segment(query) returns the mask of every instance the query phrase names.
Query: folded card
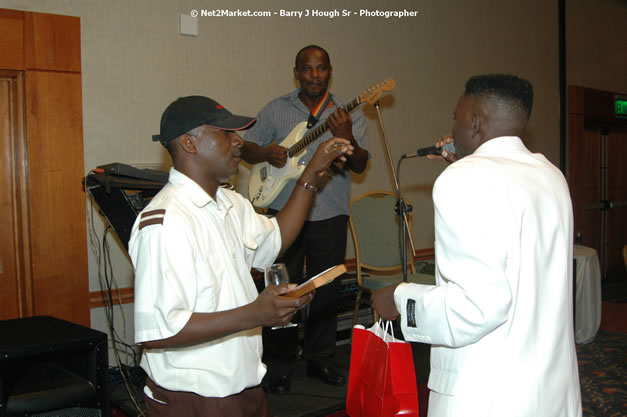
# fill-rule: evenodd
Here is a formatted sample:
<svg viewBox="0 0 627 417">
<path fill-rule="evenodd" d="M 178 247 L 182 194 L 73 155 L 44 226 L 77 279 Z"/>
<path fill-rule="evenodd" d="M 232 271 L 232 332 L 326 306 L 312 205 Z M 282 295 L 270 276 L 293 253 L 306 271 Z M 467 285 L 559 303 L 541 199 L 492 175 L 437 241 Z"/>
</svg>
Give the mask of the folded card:
<svg viewBox="0 0 627 417">
<path fill-rule="evenodd" d="M 317 288 L 329 283 L 339 276 L 346 272 L 346 268 L 344 264 L 339 264 L 326 270 L 304 282 L 282 296 L 291 297 L 299 297 L 312 291 Z"/>
</svg>

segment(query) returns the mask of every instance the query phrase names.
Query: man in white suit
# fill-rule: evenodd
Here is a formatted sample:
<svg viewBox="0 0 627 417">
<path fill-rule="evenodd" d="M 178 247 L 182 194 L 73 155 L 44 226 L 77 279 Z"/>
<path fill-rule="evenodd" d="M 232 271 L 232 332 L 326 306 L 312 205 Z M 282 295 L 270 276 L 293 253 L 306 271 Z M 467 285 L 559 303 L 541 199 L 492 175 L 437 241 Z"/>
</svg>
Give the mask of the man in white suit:
<svg viewBox="0 0 627 417">
<path fill-rule="evenodd" d="M 523 144 L 521 138 L 532 109 L 533 91 L 530 82 L 515 76 L 499 74 L 470 77 L 455 110 L 452 135 L 457 155 L 445 155 L 449 162 L 458 159 L 437 178 L 433 191 L 435 214 L 436 286 L 405 283 L 385 288 L 374 294 L 373 305 L 383 319 L 401 318 L 402 331 L 407 340 L 432 344 L 429 409 L 429 417 L 457 416 L 498 417 L 574 417 L 582 415 L 572 316 L 572 258 L 573 216 L 568 187 L 562 173 L 541 154 L 532 154 Z"/>
</svg>

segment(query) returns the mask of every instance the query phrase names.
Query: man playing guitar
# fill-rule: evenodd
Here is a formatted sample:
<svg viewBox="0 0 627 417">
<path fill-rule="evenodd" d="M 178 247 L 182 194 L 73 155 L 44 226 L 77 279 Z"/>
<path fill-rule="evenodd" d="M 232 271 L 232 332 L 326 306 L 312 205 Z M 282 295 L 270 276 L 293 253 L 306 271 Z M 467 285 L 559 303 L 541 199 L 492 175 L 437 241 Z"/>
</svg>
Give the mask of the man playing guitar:
<svg viewBox="0 0 627 417">
<path fill-rule="evenodd" d="M 256 123 L 246 134 L 242 152 L 243 159 L 254 164 L 265 162 L 277 167 L 285 165 L 288 158 L 287 149 L 279 145 L 300 122 L 307 121 L 310 129 L 327 119 L 329 130 L 309 145 L 299 163 L 306 164 L 320 144 L 334 136 L 349 139 L 355 148 L 344 167 L 333 166 L 332 174 L 318 184 L 312 184 L 290 181 L 269 205 L 269 214 L 275 213 L 282 208 L 295 186 L 302 186 L 316 194 L 309 217 L 295 243 L 287 250 L 282 261 L 286 263 L 292 283 L 300 283 L 308 278 L 302 275 L 305 261 L 307 276 L 311 277 L 334 265 L 344 263 L 346 243 L 346 232 L 350 194 L 350 170 L 360 173 L 365 170 L 369 156 L 365 117 L 358 108 L 352 114 L 352 118 L 341 106 L 343 102 L 327 90 L 332 71 L 328 53 L 320 46 L 310 45 L 300 50 L 296 56 L 294 74 L 300 85 L 299 89 L 271 101 L 259 112 Z M 335 280 L 330 284 L 319 288 L 310 306 L 306 324 L 303 356 L 307 363 L 307 375 L 321 379 L 326 384 L 339 385 L 345 384 L 345 377 L 332 368 L 331 361 L 335 352 L 337 316 L 340 280 Z M 277 394 L 289 393 L 291 375 L 297 355 L 297 327 L 273 330 L 264 328 L 264 362 L 269 367 L 264 386 Z"/>
</svg>

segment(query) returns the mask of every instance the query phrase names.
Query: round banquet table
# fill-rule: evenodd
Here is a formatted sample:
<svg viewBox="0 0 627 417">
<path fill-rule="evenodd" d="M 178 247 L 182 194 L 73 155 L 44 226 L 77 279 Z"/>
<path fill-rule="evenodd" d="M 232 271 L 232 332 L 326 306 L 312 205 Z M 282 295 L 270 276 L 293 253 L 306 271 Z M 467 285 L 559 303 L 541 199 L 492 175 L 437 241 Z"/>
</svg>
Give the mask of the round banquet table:
<svg viewBox="0 0 627 417">
<path fill-rule="evenodd" d="M 583 344 L 593 341 L 599 329 L 601 320 L 601 279 L 599 259 L 596 250 L 592 248 L 579 245 L 574 245 L 574 257 L 576 261 L 575 288 L 575 340 L 577 344 Z"/>
</svg>

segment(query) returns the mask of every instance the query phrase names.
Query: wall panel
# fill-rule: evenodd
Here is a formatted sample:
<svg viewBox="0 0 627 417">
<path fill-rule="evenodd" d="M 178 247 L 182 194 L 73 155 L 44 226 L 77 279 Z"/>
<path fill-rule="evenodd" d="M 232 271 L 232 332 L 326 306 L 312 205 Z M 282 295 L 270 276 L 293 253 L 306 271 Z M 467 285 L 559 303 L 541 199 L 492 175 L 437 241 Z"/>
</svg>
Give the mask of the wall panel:
<svg viewBox="0 0 627 417">
<path fill-rule="evenodd" d="M 85 231 L 85 201 L 81 186 L 83 165 L 81 78 L 79 73 L 28 71 L 26 77 L 26 93 L 29 163 L 30 212 L 32 243 L 34 314 L 49 314 L 85 325 L 89 325 L 87 257 Z"/>
</svg>

